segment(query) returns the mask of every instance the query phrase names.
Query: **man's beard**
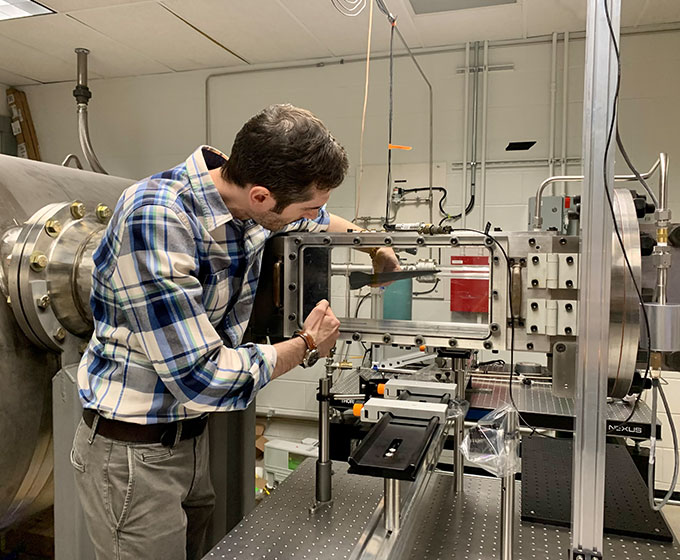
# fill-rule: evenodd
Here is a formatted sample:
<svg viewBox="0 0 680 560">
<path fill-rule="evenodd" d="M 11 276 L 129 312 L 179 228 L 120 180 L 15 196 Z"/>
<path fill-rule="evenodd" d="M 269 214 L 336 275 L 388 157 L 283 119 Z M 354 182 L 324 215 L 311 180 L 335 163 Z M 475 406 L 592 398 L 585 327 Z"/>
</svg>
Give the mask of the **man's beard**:
<svg viewBox="0 0 680 560">
<path fill-rule="evenodd" d="M 283 219 L 281 215 L 272 211 L 268 211 L 260 214 L 256 214 L 251 216 L 254 221 L 265 228 L 273 232 L 281 231 L 289 222 Z"/>
</svg>

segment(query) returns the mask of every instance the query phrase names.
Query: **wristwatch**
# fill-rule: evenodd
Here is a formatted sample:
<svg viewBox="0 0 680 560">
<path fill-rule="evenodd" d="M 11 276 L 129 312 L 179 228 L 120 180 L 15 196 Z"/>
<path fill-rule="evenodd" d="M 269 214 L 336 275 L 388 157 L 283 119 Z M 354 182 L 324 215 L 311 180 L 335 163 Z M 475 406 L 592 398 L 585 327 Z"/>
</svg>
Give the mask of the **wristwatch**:
<svg viewBox="0 0 680 560">
<path fill-rule="evenodd" d="M 293 337 L 299 337 L 303 339 L 307 347 L 302 361 L 300 365 L 305 368 L 313 366 L 318 360 L 320 356 L 315 341 L 311 335 L 303 330 L 294 332 Z"/>
</svg>

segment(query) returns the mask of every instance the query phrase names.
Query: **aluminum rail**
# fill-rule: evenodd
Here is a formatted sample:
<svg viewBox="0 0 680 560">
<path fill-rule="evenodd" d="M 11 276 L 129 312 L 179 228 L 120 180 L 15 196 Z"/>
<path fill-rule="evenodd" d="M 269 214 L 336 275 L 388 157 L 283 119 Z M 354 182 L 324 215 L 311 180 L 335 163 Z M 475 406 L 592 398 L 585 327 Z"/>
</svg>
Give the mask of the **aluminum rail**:
<svg viewBox="0 0 680 560">
<path fill-rule="evenodd" d="M 561 175 L 547 178 L 542 182 L 537 191 L 536 196 L 536 206 L 534 216 L 532 220 L 532 226 L 534 231 L 540 231 L 543 223 L 541 208 L 541 202 L 543 193 L 546 187 L 555 182 L 580 182 L 584 180 L 584 175 Z M 662 168 L 661 175 L 661 183 L 665 186 L 662 188 L 666 189 L 665 185 L 667 181 L 667 171 L 668 167 L 666 153 L 661 153 L 658 158 L 648 172 L 639 175 L 644 179 L 651 177 L 656 170 L 661 166 L 662 160 L 665 162 L 665 172 Z M 637 175 L 616 175 L 614 178 L 616 182 L 634 182 L 638 180 Z"/>
</svg>

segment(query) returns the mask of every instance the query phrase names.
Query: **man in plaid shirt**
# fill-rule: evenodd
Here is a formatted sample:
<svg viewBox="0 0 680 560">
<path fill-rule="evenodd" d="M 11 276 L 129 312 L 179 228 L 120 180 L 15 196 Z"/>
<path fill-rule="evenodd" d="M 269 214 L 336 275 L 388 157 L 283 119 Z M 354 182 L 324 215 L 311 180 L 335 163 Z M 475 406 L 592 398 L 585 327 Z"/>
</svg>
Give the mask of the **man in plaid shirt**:
<svg viewBox="0 0 680 560">
<path fill-rule="evenodd" d="M 301 363 L 309 346 L 317 345 L 321 357 L 327 355 L 338 337 L 339 322 L 325 300 L 319 303 L 306 319 L 301 335 L 275 345 L 241 344 L 250 317 L 258 281 L 264 244 L 272 232 L 293 229 L 340 231 L 360 228 L 324 210 L 331 191 L 341 183 L 349 166 L 345 152 L 320 121 L 309 112 L 289 105 L 273 105 L 250 119 L 238 133 L 229 158 L 209 146 L 199 147 L 184 163 L 135 184 L 123 193 L 96 254 L 91 302 L 95 329 L 78 371 L 80 395 L 85 411 L 75 437 L 71 457 L 81 501 L 98 559 L 173 559 L 200 558 L 207 525 L 215 502 L 208 469 L 207 412 L 245 409 L 269 381 Z M 398 262 L 392 250 L 382 249 L 373 255 L 375 271 L 398 270 Z"/>
</svg>

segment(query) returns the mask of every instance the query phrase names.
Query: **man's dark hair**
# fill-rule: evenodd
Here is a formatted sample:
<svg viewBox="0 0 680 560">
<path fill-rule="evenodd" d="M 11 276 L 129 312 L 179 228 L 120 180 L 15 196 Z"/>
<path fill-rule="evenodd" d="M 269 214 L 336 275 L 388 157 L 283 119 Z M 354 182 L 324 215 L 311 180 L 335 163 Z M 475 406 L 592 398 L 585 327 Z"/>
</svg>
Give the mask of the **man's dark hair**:
<svg viewBox="0 0 680 560">
<path fill-rule="evenodd" d="M 336 141 L 322 122 L 309 111 L 286 104 L 269 106 L 251 118 L 241 129 L 236 136 L 229 159 L 221 169 L 222 177 L 242 187 L 253 184 L 265 187 L 271 192 L 277 204 L 273 211 L 279 213 L 291 203 L 308 201 L 312 196 L 311 187 L 326 191 L 338 187 L 343 180 L 348 168 L 348 160 L 344 148 Z"/>
</svg>

